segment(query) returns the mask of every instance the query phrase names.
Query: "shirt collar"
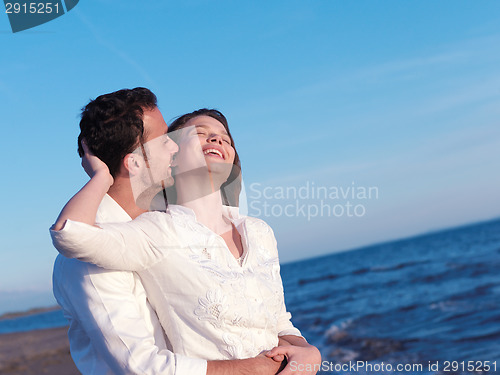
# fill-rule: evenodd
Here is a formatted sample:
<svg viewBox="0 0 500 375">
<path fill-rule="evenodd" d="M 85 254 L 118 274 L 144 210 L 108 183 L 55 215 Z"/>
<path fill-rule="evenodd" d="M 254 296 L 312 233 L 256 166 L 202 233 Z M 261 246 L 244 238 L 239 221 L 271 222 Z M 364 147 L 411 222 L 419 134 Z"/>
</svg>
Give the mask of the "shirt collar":
<svg viewBox="0 0 500 375">
<path fill-rule="evenodd" d="M 112 197 L 106 194 L 103 198 L 99 206 L 96 218 L 96 222 L 105 222 L 109 221 L 114 222 L 124 221 L 128 221 L 132 220 L 128 214 Z"/>
<path fill-rule="evenodd" d="M 229 206 L 223 205 L 222 208 L 222 215 L 232 222 L 237 226 L 245 219 L 245 216 L 240 215 L 238 207 Z M 169 204 L 168 208 L 168 212 L 174 215 L 187 216 L 192 217 L 196 222 L 196 215 L 194 211 L 190 208 L 184 206 L 178 205 Z"/>
</svg>

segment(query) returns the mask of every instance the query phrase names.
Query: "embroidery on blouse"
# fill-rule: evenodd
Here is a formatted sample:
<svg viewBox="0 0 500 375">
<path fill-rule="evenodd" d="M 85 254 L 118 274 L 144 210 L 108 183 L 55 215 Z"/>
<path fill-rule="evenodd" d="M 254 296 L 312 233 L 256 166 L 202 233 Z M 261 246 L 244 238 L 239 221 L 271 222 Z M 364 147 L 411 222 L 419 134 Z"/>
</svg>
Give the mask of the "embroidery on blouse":
<svg viewBox="0 0 500 375">
<path fill-rule="evenodd" d="M 229 359 L 235 359 L 240 358 L 238 359 L 244 358 L 243 353 L 243 349 L 242 340 L 233 334 L 225 333 L 221 336 L 224 342 L 224 347 L 219 349 L 220 352 Z"/>
<path fill-rule="evenodd" d="M 210 251 L 209 253 L 206 247 L 204 247 L 202 251 L 202 253 L 209 261 L 211 258 L 211 256 Z"/>
<path fill-rule="evenodd" d="M 248 224 L 248 245 L 245 257 L 249 257 L 244 267 L 239 267 L 235 261 L 229 262 L 229 258 L 220 251 L 221 246 L 215 242 L 206 239 L 195 244 L 191 241 L 189 258 L 197 265 L 197 272 L 210 275 L 210 281 L 202 295 L 198 297 L 198 304 L 193 306 L 194 314 L 198 320 L 205 321 L 221 331 L 220 342 L 217 350 L 226 358 L 243 358 L 255 355 L 255 350 L 260 348 L 268 350 L 269 342 L 263 343 L 262 332 L 277 332 L 278 321 L 282 311 L 283 292 L 279 272 L 279 263 L 276 251 L 276 245 L 272 236 L 272 232 L 264 222 L 250 220 Z M 236 334 L 228 327 L 239 327 Z M 260 287 L 255 289 L 255 284 Z"/>
<path fill-rule="evenodd" d="M 242 316 L 241 315 L 237 315 L 231 320 L 231 324 L 234 326 L 242 327 L 247 325 L 243 323 L 244 321 Z"/>
<path fill-rule="evenodd" d="M 197 263 L 204 271 L 209 273 L 216 277 L 218 284 L 225 284 L 237 282 L 241 284 L 243 276 L 240 268 L 227 268 L 226 261 L 223 257 L 219 256 L 220 249 L 218 248 L 212 250 L 210 246 L 190 246 L 192 253 L 189 258 Z"/>
<path fill-rule="evenodd" d="M 221 289 L 216 289 L 207 291 L 206 298 L 200 297 L 198 301 L 200 306 L 197 307 L 194 312 L 198 317 L 199 320 L 205 320 L 209 322 L 217 328 L 221 328 L 223 322 L 223 318 L 226 313 L 228 309 L 228 305 L 226 302 L 226 297 L 223 293 Z"/>
<path fill-rule="evenodd" d="M 224 342 L 223 347 L 219 350 L 227 359 L 240 359 L 249 357 L 253 357 L 265 350 L 268 350 L 272 348 L 269 344 L 262 344 L 261 340 L 256 338 L 262 334 L 261 330 L 259 334 L 258 334 L 249 330 L 239 332 L 239 334 L 223 333 L 222 338 Z M 277 332 L 276 334 L 276 342 L 277 340 Z M 277 344 L 277 342 L 272 344 Z"/>
</svg>

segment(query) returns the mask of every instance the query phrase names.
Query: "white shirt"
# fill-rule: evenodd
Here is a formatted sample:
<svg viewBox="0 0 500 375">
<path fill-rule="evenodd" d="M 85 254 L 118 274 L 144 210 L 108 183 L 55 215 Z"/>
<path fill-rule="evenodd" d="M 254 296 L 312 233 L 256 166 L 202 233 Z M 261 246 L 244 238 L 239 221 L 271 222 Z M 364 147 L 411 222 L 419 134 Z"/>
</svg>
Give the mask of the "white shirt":
<svg viewBox="0 0 500 375">
<path fill-rule="evenodd" d="M 286 311 L 275 238 L 271 228 L 261 220 L 248 217 L 239 217 L 236 211 L 227 208 L 225 215 L 235 225 L 241 236 L 244 249 L 244 258 L 241 266 L 230 252 L 222 238 L 197 221 L 193 211 L 180 206 L 170 206 L 169 213 L 157 212 L 145 213 L 129 223 L 102 225 L 102 229 L 68 220 L 63 230 L 51 232 L 55 247 L 64 255 L 75 257 L 112 269 L 125 269 L 138 271 L 149 297 L 175 353 L 210 360 L 238 359 L 254 357 L 264 350 L 269 350 L 278 344 L 278 335 L 302 335 L 290 322 L 291 315 Z"/>
<path fill-rule="evenodd" d="M 70 324 L 68 334 L 72 358 L 81 373 L 85 375 L 120 374 L 149 374 L 206 375 L 206 360 L 193 359 L 174 354 L 167 349 L 169 345 L 165 338 L 157 317 L 147 300 L 145 290 L 137 274 L 133 272 L 111 271 L 74 259 L 69 259 L 59 255 L 55 262 L 53 276 L 53 292 Z M 107 194 L 100 204 L 96 219 L 98 223 L 131 221 L 131 217 Z"/>
</svg>

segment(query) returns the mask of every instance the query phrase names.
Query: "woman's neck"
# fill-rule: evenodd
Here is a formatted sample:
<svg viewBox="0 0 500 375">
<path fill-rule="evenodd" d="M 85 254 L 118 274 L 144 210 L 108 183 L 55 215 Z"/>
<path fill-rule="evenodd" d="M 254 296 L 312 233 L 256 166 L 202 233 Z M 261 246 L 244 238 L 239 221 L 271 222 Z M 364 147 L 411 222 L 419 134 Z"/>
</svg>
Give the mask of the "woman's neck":
<svg viewBox="0 0 500 375">
<path fill-rule="evenodd" d="M 188 179 L 184 179 L 176 181 L 177 203 L 178 204 L 193 210 L 196 216 L 197 221 L 201 223 L 216 233 L 220 235 L 232 229 L 231 222 L 223 216 L 223 205 L 219 187 L 214 188 L 212 184 L 200 184 L 199 178 L 196 182 Z"/>
</svg>

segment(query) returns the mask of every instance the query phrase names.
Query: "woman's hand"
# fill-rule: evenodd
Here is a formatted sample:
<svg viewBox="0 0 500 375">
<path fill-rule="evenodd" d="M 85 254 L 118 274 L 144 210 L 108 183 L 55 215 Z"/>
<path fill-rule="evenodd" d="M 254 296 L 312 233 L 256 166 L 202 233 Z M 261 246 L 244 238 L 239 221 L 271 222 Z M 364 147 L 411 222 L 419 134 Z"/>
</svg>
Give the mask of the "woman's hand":
<svg viewBox="0 0 500 375">
<path fill-rule="evenodd" d="M 283 354 L 279 354 L 275 356 L 272 356 L 272 359 L 277 362 L 283 362 L 284 358 L 285 360 L 285 355 Z M 291 344 L 287 341 L 279 337 L 279 341 L 278 346 L 290 346 Z M 266 355 L 267 357 L 267 352 Z"/>
<path fill-rule="evenodd" d="M 82 147 L 84 151 L 84 154 L 82 158 L 82 166 L 89 177 L 91 178 L 98 174 L 108 175 L 110 179 L 110 185 L 114 184 L 113 183 L 113 178 L 110 173 L 108 166 L 91 152 L 85 142 L 86 141 L 82 141 Z"/>
<path fill-rule="evenodd" d="M 90 152 L 86 144 L 82 142 L 82 146 L 84 150 L 84 155 L 82 161 L 82 166 L 91 178 L 89 182 L 78 192 L 70 199 L 61 212 L 55 223 L 51 229 L 54 231 L 58 231 L 64 228 L 67 220 L 72 220 L 91 225 L 94 225 L 97 211 L 100 203 L 114 181 L 106 164 Z"/>
<path fill-rule="evenodd" d="M 287 366 L 279 373 L 283 375 L 289 375 L 293 374 L 300 375 L 315 375 L 321 366 L 321 354 L 317 348 L 309 344 L 302 346 L 291 345 L 285 341 L 287 344 L 275 347 L 266 354 L 266 356 L 271 357 L 275 360 L 283 355 L 287 357 L 288 361 Z"/>
</svg>

